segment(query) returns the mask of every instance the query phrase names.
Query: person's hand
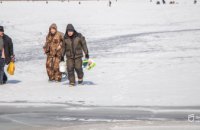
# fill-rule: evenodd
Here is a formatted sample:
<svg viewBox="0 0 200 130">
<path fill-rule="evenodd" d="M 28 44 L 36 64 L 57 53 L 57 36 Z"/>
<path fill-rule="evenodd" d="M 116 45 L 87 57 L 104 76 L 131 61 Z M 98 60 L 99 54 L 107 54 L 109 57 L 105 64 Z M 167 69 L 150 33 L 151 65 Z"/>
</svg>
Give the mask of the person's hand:
<svg viewBox="0 0 200 130">
<path fill-rule="evenodd" d="M 46 54 L 46 47 L 44 45 L 43 48 L 44 54 Z"/>
<path fill-rule="evenodd" d="M 89 54 L 86 54 L 85 57 L 87 59 L 89 59 Z"/>
<path fill-rule="evenodd" d="M 46 54 L 46 50 L 47 49 L 43 48 L 44 54 Z"/>
<path fill-rule="evenodd" d="M 11 57 L 11 62 L 15 62 L 15 55 L 14 55 L 12 56 Z"/>
</svg>

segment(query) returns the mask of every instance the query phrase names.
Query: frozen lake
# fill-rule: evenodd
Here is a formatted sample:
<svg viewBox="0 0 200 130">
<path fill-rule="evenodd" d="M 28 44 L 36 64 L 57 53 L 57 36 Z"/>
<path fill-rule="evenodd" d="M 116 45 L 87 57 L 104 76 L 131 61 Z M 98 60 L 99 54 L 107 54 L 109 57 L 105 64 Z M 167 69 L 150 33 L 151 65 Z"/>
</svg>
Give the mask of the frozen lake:
<svg viewBox="0 0 200 130">
<path fill-rule="evenodd" d="M 24 129 L 35 130 L 35 129 L 40 130 L 81 130 L 88 130 L 92 129 L 99 130 L 103 129 L 108 130 L 156 130 L 175 130 L 179 129 L 188 130 L 196 130 L 200 128 L 199 120 L 196 120 L 193 122 L 188 121 L 188 116 L 192 113 L 198 116 L 200 108 L 198 107 L 150 107 L 152 106 L 141 107 L 89 107 L 77 105 L 65 104 L 37 104 L 37 107 L 32 104 L 22 103 L 13 103 L 12 105 L 8 104 L 1 106 L 0 119 L 0 123 L 1 129 L 6 130 L 20 130 Z"/>
<path fill-rule="evenodd" d="M 199 116 L 200 104 L 198 99 L 200 98 L 200 27 L 200 4 L 194 5 L 187 0 L 178 0 L 179 4 L 171 5 L 156 5 L 145 0 L 118 0 L 118 2 L 114 2 L 111 8 L 108 7 L 108 2 L 104 1 L 82 2 L 80 6 L 77 1 L 73 2 L 50 2 L 47 4 L 44 2 L 3 2 L 0 6 L 0 25 L 5 26 L 5 33 L 12 37 L 14 44 L 16 59 L 16 72 L 14 76 L 9 76 L 8 84 L 0 86 L 0 128 L 4 130 L 29 129 L 48 130 L 52 129 L 75 130 L 123 130 L 175 130 L 179 129 L 186 130 L 196 130 L 200 127 L 198 122 L 188 122 L 188 115 L 193 114 Z M 46 73 L 45 64 L 45 56 L 42 49 L 48 29 L 50 24 L 56 22 L 60 31 L 65 32 L 66 25 L 73 22 L 78 32 L 82 33 L 87 39 L 91 58 L 95 60 L 97 64 L 96 68 L 90 71 L 85 70 L 85 85 L 72 88 L 68 88 L 68 82 L 65 78 L 61 83 L 49 83 Z"/>
<path fill-rule="evenodd" d="M 172 107 L 188 108 L 192 107 L 199 108 L 199 104 L 200 80 L 200 16 L 199 18 L 200 4 L 194 5 L 187 1 L 179 1 L 180 4 L 160 6 L 148 2 L 144 0 L 138 1 L 125 0 L 123 1 L 113 2 L 113 6 L 109 9 L 107 1 L 100 2 L 96 1 L 90 2 L 82 2 L 80 6 L 77 2 L 50 2 L 47 4 L 44 2 L 4 2 L 0 6 L 0 25 L 5 26 L 5 33 L 12 37 L 14 43 L 16 58 L 16 72 L 14 76 L 9 76 L 9 83 L 0 87 L 0 97 L 1 108 L 5 108 L 5 104 L 11 104 L 17 102 L 24 102 L 37 105 L 39 103 L 45 104 L 58 103 L 81 105 L 90 107 L 93 106 L 111 106 L 121 106 L 125 107 L 130 106 L 134 107 L 139 106 L 143 107 L 148 106 Z M 57 23 L 59 30 L 65 32 L 66 24 L 73 23 L 78 31 L 82 33 L 87 39 L 90 52 L 90 57 L 96 61 L 97 67 L 90 71 L 85 70 L 85 85 L 72 88 L 68 88 L 68 82 L 65 78 L 61 83 L 48 83 L 45 67 L 45 56 L 42 49 L 49 26 L 53 22 Z M 175 116 L 169 118 L 180 118 L 176 112 Z M 12 107 L 6 112 L 10 113 Z M 135 119 L 136 117 L 130 117 Z"/>
</svg>

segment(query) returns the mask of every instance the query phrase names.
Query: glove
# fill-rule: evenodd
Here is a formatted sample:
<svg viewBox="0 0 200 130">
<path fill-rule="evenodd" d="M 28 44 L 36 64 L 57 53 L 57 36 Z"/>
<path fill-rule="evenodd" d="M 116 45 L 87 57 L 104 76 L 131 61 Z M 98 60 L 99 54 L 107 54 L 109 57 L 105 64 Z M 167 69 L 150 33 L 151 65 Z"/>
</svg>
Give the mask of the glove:
<svg viewBox="0 0 200 130">
<path fill-rule="evenodd" d="M 15 62 L 15 55 L 11 56 L 11 61 L 14 62 Z"/>
<path fill-rule="evenodd" d="M 86 54 L 85 57 L 87 59 L 89 59 L 89 54 Z"/>
<path fill-rule="evenodd" d="M 64 57 L 62 55 L 61 60 L 62 61 L 64 61 Z"/>
</svg>

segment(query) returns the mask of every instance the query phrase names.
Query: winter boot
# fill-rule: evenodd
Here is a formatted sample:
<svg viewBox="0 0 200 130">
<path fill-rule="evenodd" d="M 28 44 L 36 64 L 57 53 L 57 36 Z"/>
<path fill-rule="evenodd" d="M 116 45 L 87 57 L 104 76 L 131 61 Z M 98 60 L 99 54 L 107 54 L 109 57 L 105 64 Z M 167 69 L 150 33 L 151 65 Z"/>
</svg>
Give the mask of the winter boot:
<svg viewBox="0 0 200 130">
<path fill-rule="evenodd" d="M 75 85 L 75 83 L 71 83 L 70 82 L 69 87 L 74 87 Z"/>
<path fill-rule="evenodd" d="M 79 85 L 83 84 L 83 79 L 78 79 L 78 83 Z"/>
</svg>

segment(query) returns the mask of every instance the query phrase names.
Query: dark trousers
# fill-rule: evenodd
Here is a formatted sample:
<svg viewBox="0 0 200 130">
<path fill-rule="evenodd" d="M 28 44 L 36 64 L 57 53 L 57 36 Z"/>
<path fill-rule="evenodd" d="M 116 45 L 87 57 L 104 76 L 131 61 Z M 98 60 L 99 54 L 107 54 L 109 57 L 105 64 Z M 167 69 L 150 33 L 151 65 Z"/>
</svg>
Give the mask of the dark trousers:
<svg viewBox="0 0 200 130">
<path fill-rule="evenodd" d="M 75 83 L 75 71 L 77 74 L 79 79 L 82 79 L 84 75 L 82 65 L 82 58 L 78 58 L 74 59 L 68 58 L 67 60 L 67 64 L 68 78 L 70 82 L 71 83 Z"/>
<path fill-rule="evenodd" d="M 6 83 L 7 79 L 7 77 L 4 71 L 5 63 L 5 59 L 1 58 L 0 59 L 0 84 Z"/>
</svg>

